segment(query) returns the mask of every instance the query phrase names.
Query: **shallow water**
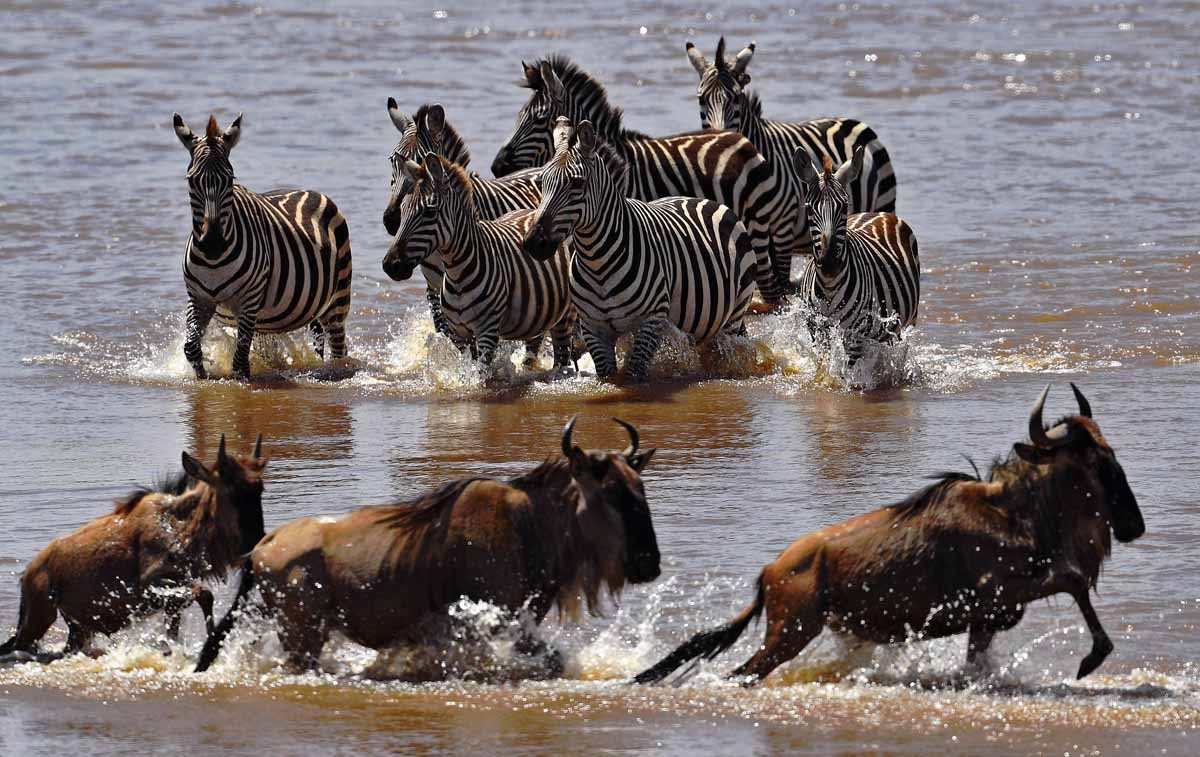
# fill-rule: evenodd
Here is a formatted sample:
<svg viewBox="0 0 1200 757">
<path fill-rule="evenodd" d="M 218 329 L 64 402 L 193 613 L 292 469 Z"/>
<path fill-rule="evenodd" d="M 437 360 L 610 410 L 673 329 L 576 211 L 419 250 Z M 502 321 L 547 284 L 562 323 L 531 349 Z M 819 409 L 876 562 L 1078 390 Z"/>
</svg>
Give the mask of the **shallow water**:
<svg viewBox="0 0 1200 757">
<path fill-rule="evenodd" d="M 1069 3 L 1002 8 L 979 4 L 758 6 L 733 13 L 684 4 L 623 2 L 602 15 L 591 5 L 548 13 L 531 6 L 398 9 L 394 4 L 352 3 L 327 12 L 299 5 L 1 4 L 0 71 L 7 131 L 0 143 L 0 377 L 5 387 L 0 436 L 0 623 L 16 620 L 17 574 L 47 540 L 101 513 L 130 485 L 176 465 L 181 448 L 211 457 L 221 432 L 245 445 L 261 430 L 271 459 L 266 500 L 268 528 L 295 517 L 406 497 L 456 475 L 516 475 L 553 452 L 564 419 L 581 412 L 580 441 L 599 447 L 624 443 L 610 414 L 638 423 L 645 443 L 660 448 L 645 478 L 665 565 L 662 580 L 626 591 L 619 609 L 583 625 L 544 629 L 568 657 L 568 680 L 507 685 L 451 683 L 418 686 L 366 679 L 374 656 L 347 644 L 332 645 L 323 676 L 291 677 L 276 673 L 274 640 L 239 637 L 215 671 L 197 678 L 185 672 L 202 638 L 199 618 L 188 615 L 184 645 L 167 658 L 152 649 L 154 621 L 112 640 L 108 657 L 0 669 L 0 744 L 7 753 L 164 752 L 187 746 L 252 753 L 360 749 L 430 753 L 562 751 L 990 753 L 1194 753 L 1200 727 L 1198 499 L 1200 460 L 1192 424 L 1200 375 L 1200 242 L 1181 135 L 1195 113 L 1200 5 Z M 584 378 L 549 384 L 506 369 L 491 383 L 430 331 L 419 286 L 389 282 L 379 268 L 387 242 L 381 224 L 394 132 L 383 109 L 390 94 L 409 110 L 439 100 L 485 170 L 525 97 L 514 85 L 521 59 L 564 50 L 604 80 L 633 128 L 667 134 L 699 125 L 685 39 L 710 52 L 721 32 L 737 47 L 755 38 L 754 82 L 771 117 L 855 116 L 872 124 L 890 150 L 899 182 L 899 210 L 920 236 L 923 270 L 921 318 L 903 347 L 885 356 L 880 389 L 851 392 L 808 354 L 796 312 L 757 320 L 735 358 L 713 362 L 677 345 L 666 353 L 650 389 L 622 390 Z M 981 683 L 962 679 L 965 639 L 924 642 L 851 660 L 826 636 L 754 692 L 719 681 L 758 644 L 759 628 L 679 688 L 634 689 L 620 683 L 695 630 L 720 623 L 749 601 L 754 574 L 796 535 L 909 494 L 928 474 L 1001 455 L 1024 432 L 1028 407 L 1046 381 L 1056 382 L 1048 414 L 1071 410 L 1067 380 L 1079 381 L 1127 471 L 1148 523 L 1144 539 L 1115 547 L 1095 601 L 1117 649 L 1094 677 L 1071 680 L 1089 640 L 1070 600 L 1041 604 L 994 646 L 995 676 Z M 302 343 L 264 339 L 255 355 L 256 384 L 194 383 L 183 358 L 181 250 L 188 224 L 184 155 L 169 127 L 175 109 L 197 129 L 213 108 L 223 123 L 245 110 L 243 138 L 232 160 L 247 187 L 307 186 L 329 193 L 349 219 L 356 266 L 350 332 L 353 365 L 325 371 Z M 205 346 L 228 371 L 230 338 L 214 332 Z"/>
</svg>

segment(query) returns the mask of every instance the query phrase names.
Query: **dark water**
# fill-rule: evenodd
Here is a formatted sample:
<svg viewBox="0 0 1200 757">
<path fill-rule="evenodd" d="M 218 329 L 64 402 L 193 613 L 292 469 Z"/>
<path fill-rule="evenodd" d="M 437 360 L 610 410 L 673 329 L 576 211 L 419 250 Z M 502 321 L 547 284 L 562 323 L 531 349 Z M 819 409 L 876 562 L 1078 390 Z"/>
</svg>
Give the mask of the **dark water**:
<svg viewBox="0 0 1200 757">
<path fill-rule="evenodd" d="M 630 418 L 659 452 L 645 478 L 665 563 L 661 581 L 626 592 L 620 609 L 580 627 L 546 628 L 569 658 L 569 681 L 503 686 L 451 683 L 416 687 L 363 680 L 374 655 L 345 644 L 330 650 L 324 676 L 295 678 L 275 673 L 276 645 L 242 640 L 216 671 L 197 680 L 184 672 L 202 637 L 198 618 L 188 617 L 183 649 L 167 658 L 152 649 L 153 623 L 112 640 L 107 658 L 0 669 L 0 746 L 9 753 L 229 751 L 584 752 L 653 749 L 669 752 L 1195 753 L 1200 722 L 1200 676 L 1195 659 L 1200 610 L 1199 462 L 1193 418 L 1200 409 L 1200 249 L 1190 142 L 1198 107 L 1200 8 L 1196 3 L 1124 4 L 813 4 L 723 10 L 676 3 L 499 5 L 446 9 L 360 3 L 328 11 L 305 5 L 0 4 L 0 83 L 6 127 L 0 139 L 0 379 L 4 387 L 0 441 L 0 619 L 15 622 L 17 574 L 47 540 L 107 510 L 111 497 L 177 462 L 181 448 L 212 456 L 220 432 L 245 444 L 261 430 L 272 458 L 266 501 L 268 524 L 410 495 L 454 475 L 514 475 L 546 457 L 566 416 L 581 412 L 580 438 L 597 447 L 623 443 L 607 415 Z M 493 386 L 430 332 L 418 286 L 387 281 L 378 266 L 388 243 L 380 224 L 395 133 L 383 109 L 389 94 L 408 110 L 440 100 L 484 169 L 507 134 L 525 93 L 514 86 L 521 60 L 566 51 L 606 82 L 632 127 L 665 134 L 696 127 L 695 77 L 682 51 L 690 37 L 709 54 L 722 32 L 737 47 L 755 38 L 754 82 L 771 117 L 855 116 L 872 124 L 893 154 L 901 210 L 922 241 L 923 296 L 918 327 L 880 370 L 894 388 L 852 393 L 809 356 L 794 313 L 754 323 L 754 355 L 730 378 L 687 383 L 705 370 L 685 348 L 666 355 L 652 388 L 630 392 L 582 379 L 551 385 L 522 380 L 515 370 Z M 796 535 L 910 493 L 926 474 L 1002 454 L 1024 431 L 1027 408 L 1046 381 L 1056 382 L 1049 413 L 1071 410 L 1067 380 L 1082 384 L 1140 499 L 1149 531 L 1138 543 L 1116 546 L 1096 603 L 1117 647 L 1101 671 L 1078 685 L 1070 679 L 1089 641 L 1069 599 L 1038 606 L 994 647 L 995 679 L 956 687 L 966 640 L 922 643 L 849 661 L 825 636 L 757 691 L 719 682 L 762 638 L 756 629 L 682 689 L 631 689 L 619 683 L 696 629 L 721 622 L 747 601 L 755 573 Z M 285 340 L 259 344 L 256 385 L 193 382 L 181 353 L 184 295 L 180 260 L 188 225 L 184 155 L 169 126 L 176 109 L 198 129 L 211 110 L 224 122 L 245 110 L 243 138 L 232 159 L 240 181 L 255 189 L 297 185 L 328 192 L 348 216 L 356 266 L 349 338 L 360 369 L 347 381 L 323 382 L 308 348 Z M 230 339 L 214 333 L 206 347 L 228 370 Z"/>
</svg>

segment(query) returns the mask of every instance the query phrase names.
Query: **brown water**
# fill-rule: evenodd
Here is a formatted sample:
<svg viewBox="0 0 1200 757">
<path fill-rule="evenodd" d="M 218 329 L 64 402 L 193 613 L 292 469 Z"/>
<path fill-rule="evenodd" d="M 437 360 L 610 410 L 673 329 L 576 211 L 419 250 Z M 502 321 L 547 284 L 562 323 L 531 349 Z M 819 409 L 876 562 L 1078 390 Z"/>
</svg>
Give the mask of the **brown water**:
<svg viewBox="0 0 1200 757">
<path fill-rule="evenodd" d="M 1200 673 L 1195 662 L 1200 611 L 1199 460 L 1193 418 L 1200 409 L 1200 247 L 1191 161 L 1200 67 L 1200 6 L 1189 4 L 1020 6 L 821 4 L 727 12 L 674 2 L 543 8 L 493 4 L 444 10 L 359 2 L 329 13 L 295 6 L 1 4 L 0 70 L 6 131 L 0 141 L 0 375 L 4 388 L 0 437 L 0 624 L 15 622 L 18 572 L 47 540 L 107 510 L 111 497 L 177 463 L 181 448 L 211 456 L 222 431 L 244 444 L 261 430 L 272 458 L 265 505 L 269 527 L 295 517 L 409 496 L 453 476 L 518 474 L 551 453 L 564 418 L 581 412 L 580 441 L 599 446 L 623 443 L 608 415 L 630 418 L 659 452 L 645 478 L 665 563 L 659 582 L 630 590 L 607 618 L 544 631 L 569 657 L 568 680 L 517 685 L 388 683 L 362 677 L 375 656 L 345 643 L 332 645 L 321 676 L 289 677 L 276 672 L 277 642 L 239 633 L 215 670 L 199 678 L 186 673 L 203 635 L 198 617 L 188 616 L 183 646 L 168 658 L 153 650 L 154 622 L 112 639 L 107 657 L 0 669 L 0 748 L 10 753 L 217 751 L 614 752 L 1196 753 L 1200 726 Z M 740 359 L 714 369 L 678 346 L 666 355 L 650 388 L 629 392 L 584 378 L 548 385 L 507 371 L 492 385 L 430 332 L 419 287 L 387 281 L 378 266 L 388 242 L 380 225 L 394 135 L 383 102 L 441 101 L 485 168 L 526 94 L 512 85 L 521 59 L 564 50 L 606 81 L 632 127 L 665 134 L 699 123 L 683 41 L 692 37 L 710 54 L 718 33 L 759 46 L 752 73 L 770 116 L 798 118 L 843 113 L 872 123 L 890 149 L 899 181 L 899 209 L 921 238 L 924 295 L 918 326 L 864 383 L 882 389 L 852 392 L 806 351 L 795 312 L 755 322 Z M 1002 454 L 1024 431 L 1027 408 L 1044 382 L 1055 381 L 1050 413 L 1071 410 L 1067 380 L 1082 384 L 1139 497 L 1149 530 L 1138 543 L 1116 546 L 1096 603 L 1117 647 L 1100 672 L 1078 684 L 1071 677 L 1089 642 L 1070 600 L 1041 604 L 994 646 L 995 677 L 978 683 L 960 678 L 965 639 L 920 643 L 850 660 L 825 636 L 757 691 L 719 681 L 762 638 L 758 629 L 680 688 L 639 689 L 620 683 L 694 631 L 723 621 L 747 601 L 756 572 L 796 535 L 911 493 L 926 474 Z M 168 126 L 174 109 L 197 125 L 213 108 L 224 121 L 246 110 L 243 140 L 232 158 L 240 180 L 255 190 L 294 184 L 332 195 L 349 218 L 356 265 L 350 333 L 356 373 L 330 383 L 306 347 L 285 340 L 259 344 L 257 384 L 193 383 L 182 355 L 182 243 L 188 228 L 184 154 Z M 213 333 L 206 348 L 228 367 L 230 339 Z"/>
</svg>

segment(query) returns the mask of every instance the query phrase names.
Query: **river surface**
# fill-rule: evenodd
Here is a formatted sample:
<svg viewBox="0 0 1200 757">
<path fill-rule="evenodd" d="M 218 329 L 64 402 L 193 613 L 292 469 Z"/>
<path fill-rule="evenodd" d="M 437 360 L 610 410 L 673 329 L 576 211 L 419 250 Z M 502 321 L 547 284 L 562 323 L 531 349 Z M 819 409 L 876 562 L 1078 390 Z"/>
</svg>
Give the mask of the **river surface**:
<svg viewBox="0 0 1200 757">
<path fill-rule="evenodd" d="M 1193 146 L 1200 109 L 1200 5 L 1089 3 L 761 4 L 746 8 L 623 1 L 604 4 L 456 4 L 455 8 L 351 1 L 332 11 L 304 4 L 0 3 L 0 267 L 0 629 L 16 622 L 18 574 L 47 540 L 109 510 L 112 498 L 176 464 L 183 448 L 211 460 L 221 432 L 242 447 L 262 431 L 270 458 L 265 505 L 268 529 L 292 518 L 409 497 L 455 476 L 520 474 L 554 452 L 562 422 L 580 412 L 579 441 L 598 448 L 624 444 L 611 414 L 635 422 L 658 453 L 644 476 L 665 564 L 658 582 L 629 589 L 605 617 L 543 630 L 567 655 L 567 680 L 518 684 L 386 682 L 363 676 L 374 655 L 344 642 L 330 645 L 321 675 L 282 675 L 272 634 L 236 636 L 216 669 L 198 678 L 186 672 L 203 638 L 198 612 L 188 611 L 183 643 L 168 657 L 156 650 L 156 619 L 107 641 L 108 656 L 0 668 L 0 750 L 13 754 L 229 752 L 588 753 L 1196 753 L 1200 748 L 1200 462 L 1194 421 L 1200 411 L 1200 248 Z M 714 368 L 678 344 L 666 351 L 647 389 L 627 390 L 591 380 L 532 381 L 514 367 L 490 382 L 430 330 L 420 286 L 390 282 L 380 270 L 393 131 L 384 107 L 391 95 L 407 110 L 440 100 L 485 171 L 527 94 L 516 86 L 521 60 L 564 51 L 606 82 L 631 127 L 662 135 L 698 127 L 695 80 L 682 46 L 693 38 L 709 57 L 722 32 L 733 50 L 757 40 L 751 71 L 769 117 L 853 116 L 871 123 L 890 150 L 899 184 L 898 207 L 921 239 L 922 298 L 919 324 L 856 391 L 806 349 L 798 312 L 757 319 L 736 363 Z M 1090 641 L 1070 599 L 1040 603 L 993 647 L 993 677 L 970 681 L 961 675 L 965 638 L 923 642 L 851 659 L 826 635 L 755 691 L 721 681 L 761 640 L 761 625 L 680 687 L 634 688 L 622 682 L 695 631 L 724 621 L 749 601 L 756 572 L 799 534 L 908 495 L 931 473 L 989 461 L 1023 436 L 1029 407 L 1044 384 L 1054 382 L 1047 415 L 1072 411 L 1068 380 L 1083 387 L 1140 500 L 1148 531 L 1136 544 L 1115 546 L 1095 603 L 1117 647 L 1103 668 L 1080 683 L 1072 676 Z M 211 111 L 224 124 L 244 110 L 243 137 L 232 158 L 239 180 L 254 190 L 296 185 L 329 193 L 348 216 L 355 264 L 349 368 L 323 372 L 304 340 L 260 340 L 254 359 L 256 383 L 194 382 L 181 353 L 187 157 L 170 129 L 176 109 L 199 131 Z M 205 347 L 228 376 L 231 339 L 213 328 Z"/>
</svg>

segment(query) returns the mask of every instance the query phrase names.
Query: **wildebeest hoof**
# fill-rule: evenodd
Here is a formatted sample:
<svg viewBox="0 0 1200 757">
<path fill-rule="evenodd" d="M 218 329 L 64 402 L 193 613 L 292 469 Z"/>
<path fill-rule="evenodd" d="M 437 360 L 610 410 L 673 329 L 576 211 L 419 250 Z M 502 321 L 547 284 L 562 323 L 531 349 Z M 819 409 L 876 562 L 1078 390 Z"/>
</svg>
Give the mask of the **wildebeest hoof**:
<svg viewBox="0 0 1200 757">
<path fill-rule="evenodd" d="M 1092 650 L 1081 662 L 1077 676 L 1077 680 L 1085 677 L 1095 671 L 1112 651 L 1114 647 L 1111 641 L 1107 637 L 1095 640 Z"/>
</svg>

